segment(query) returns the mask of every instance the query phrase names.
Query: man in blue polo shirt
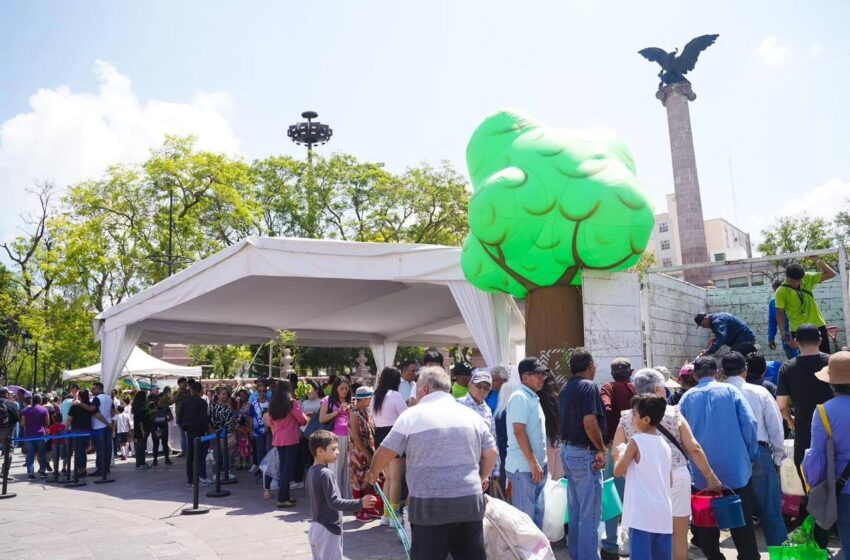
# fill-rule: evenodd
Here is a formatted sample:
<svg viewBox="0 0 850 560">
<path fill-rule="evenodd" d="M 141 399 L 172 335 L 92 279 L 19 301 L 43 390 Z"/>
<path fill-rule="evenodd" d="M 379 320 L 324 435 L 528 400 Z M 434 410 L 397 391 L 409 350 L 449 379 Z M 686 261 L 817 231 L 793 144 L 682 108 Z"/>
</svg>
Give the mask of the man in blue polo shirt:
<svg viewBox="0 0 850 560">
<path fill-rule="evenodd" d="M 574 560 L 610 560 L 619 555 L 599 548 L 598 527 L 602 514 L 601 500 L 602 484 L 602 470 L 606 466 L 605 411 L 599 388 L 594 382 L 596 366 L 589 349 L 580 347 L 573 349 L 569 361 L 571 376 L 559 394 L 560 422 L 560 438 L 563 444 L 561 456 L 568 485 L 568 508 L 570 523 L 568 542 L 570 557 Z"/>
<path fill-rule="evenodd" d="M 543 513 L 542 493 L 546 482 L 547 466 L 545 419 L 537 392 L 542 388 L 548 369 L 534 357 L 528 357 L 519 362 L 518 369 L 522 385 L 509 399 L 506 414 L 508 441 L 506 461 L 506 472 L 511 483 L 513 506 L 530 516 L 538 527 L 542 529 Z"/>
<path fill-rule="evenodd" d="M 709 357 L 700 357 L 694 363 L 693 374 L 698 381 L 697 386 L 686 392 L 680 401 L 679 409 L 691 427 L 695 439 L 700 443 L 712 468 L 724 486 L 733 490 L 741 498 L 746 526 L 730 530 L 740 560 L 759 560 L 760 556 L 752 523 L 754 501 L 751 487 L 752 465 L 758 455 L 757 422 L 750 405 L 740 390 L 728 384 L 715 382 L 718 367 L 714 359 Z M 700 547 L 708 560 L 721 560 L 725 559 L 719 548 L 719 530 L 715 528 L 693 527 L 693 531 Z M 708 483 L 692 461 L 694 486 L 698 490 L 704 490 Z"/>
</svg>

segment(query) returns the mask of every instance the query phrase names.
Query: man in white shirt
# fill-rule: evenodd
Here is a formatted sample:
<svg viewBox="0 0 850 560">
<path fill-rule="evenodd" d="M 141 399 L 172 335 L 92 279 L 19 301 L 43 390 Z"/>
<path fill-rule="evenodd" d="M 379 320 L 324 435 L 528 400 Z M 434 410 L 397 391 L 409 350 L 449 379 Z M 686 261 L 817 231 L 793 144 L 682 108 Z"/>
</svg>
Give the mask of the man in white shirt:
<svg viewBox="0 0 850 560">
<path fill-rule="evenodd" d="M 112 398 L 103 392 L 103 383 L 97 382 L 92 385 L 92 393 L 94 397 L 91 404 L 95 405 L 105 421 L 104 423 L 96 417 L 92 418 L 93 439 L 96 451 L 96 470 L 91 476 L 101 476 L 104 471 L 109 474 L 112 455 L 112 437 L 111 430 L 114 407 Z"/>
<path fill-rule="evenodd" d="M 787 539 L 787 530 L 782 517 L 782 498 L 780 482 L 777 468 L 785 457 L 784 446 L 784 436 L 781 414 L 777 403 L 768 390 L 762 386 L 744 382 L 747 372 L 746 361 L 743 355 L 733 350 L 724 356 L 721 363 L 723 374 L 727 376 L 727 382 L 740 390 L 749 404 L 757 422 L 758 456 L 753 464 L 751 483 L 754 499 L 754 514 L 761 519 L 761 523 L 768 546 L 779 546 Z"/>
<path fill-rule="evenodd" d="M 414 361 L 405 361 L 400 364 L 401 375 L 401 379 L 398 391 L 401 394 L 408 406 L 413 405 L 416 401 L 415 397 L 416 393 L 416 374 L 419 368 L 418 364 Z"/>
</svg>

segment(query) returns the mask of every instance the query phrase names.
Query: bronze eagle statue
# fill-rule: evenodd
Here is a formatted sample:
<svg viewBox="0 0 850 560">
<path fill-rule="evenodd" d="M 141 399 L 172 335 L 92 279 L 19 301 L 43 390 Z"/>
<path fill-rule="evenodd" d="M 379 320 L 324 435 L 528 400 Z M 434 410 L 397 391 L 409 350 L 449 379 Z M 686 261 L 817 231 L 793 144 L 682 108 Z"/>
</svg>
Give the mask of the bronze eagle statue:
<svg viewBox="0 0 850 560">
<path fill-rule="evenodd" d="M 660 79 L 659 90 L 666 85 L 689 81 L 683 76 L 694 68 L 700 53 L 714 43 L 719 35 L 712 34 L 697 37 L 688 42 L 680 55 L 677 49 L 669 53 L 662 49 L 654 47 L 646 48 L 638 51 L 640 55 L 653 62 L 657 62 L 661 66 L 661 70 L 658 75 Z"/>
</svg>

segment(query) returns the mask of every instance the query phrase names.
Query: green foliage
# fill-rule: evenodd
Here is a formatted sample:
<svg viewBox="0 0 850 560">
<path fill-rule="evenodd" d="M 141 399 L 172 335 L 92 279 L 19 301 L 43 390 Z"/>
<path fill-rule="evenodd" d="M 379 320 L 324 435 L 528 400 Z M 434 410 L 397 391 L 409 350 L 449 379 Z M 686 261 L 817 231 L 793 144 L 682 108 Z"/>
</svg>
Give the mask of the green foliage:
<svg viewBox="0 0 850 560">
<path fill-rule="evenodd" d="M 295 388 L 294 393 L 295 397 L 299 400 L 305 400 L 309 395 L 312 390 L 311 386 L 305 382 L 299 382 Z"/>
<path fill-rule="evenodd" d="M 0 267 L 0 381 L 28 384 L 34 355 L 22 348 L 21 331 L 28 330 L 39 343 L 39 384 L 46 374 L 49 383 L 57 382 L 63 370 L 91 364 L 98 354 L 90 325 L 94 315 L 168 276 L 169 221 L 173 220 L 174 272 L 250 235 L 331 238 L 360 241 L 433 243 L 459 245 L 466 233 L 467 188 L 464 179 L 446 164 L 436 167 L 421 165 L 396 175 L 384 169 L 382 164 L 360 161 L 352 155 L 336 154 L 307 162 L 284 156 L 272 156 L 249 163 L 226 155 L 197 150 L 194 137 L 169 137 L 140 165 L 113 165 L 100 177 L 69 186 L 58 206 L 50 184 L 39 185 L 32 193 L 39 201 L 39 212 L 25 220 L 22 235 L 1 245 L 10 268 Z M 200 347 L 190 347 L 194 363 L 212 365 L 214 377 L 226 377 L 246 368 L 253 355 L 249 346 Z M 298 367 L 312 369 L 342 364 L 355 365 L 357 349 L 299 349 L 294 339 L 283 336 L 277 342 L 277 355 L 284 346 L 291 347 Z M 169 197 L 173 203 L 173 218 L 169 216 Z"/>
<path fill-rule="evenodd" d="M 467 149 L 467 161 L 475 192 L 469 204 L 469 221 L 471 232 L 464 243 L 462 267 L 469 281 L 483 290 L 507 292 L 521 298 L 536 287 L 581 284 L 581 269 L 620 270 L 634 266 L 647 245 L 654 222 L 652 207 L 637 181 L 632 156 L 621 140 L 612 133 L 601 131 L 574 133 L 547 127 L 521 114 L 504 110 L 487 118 L 474 132 Z"/>
<path fill-rule="evenodd" d="M 767 256 L 811 251 L 835 247 L 838 240 L 828 221 L 821 218 L 812 218 L 805 214 L 797 216 L 785 216 L 778 218 L 772 226 L 762 231 L 764 238 L 757 248 L 759 252 Z M 837 255 L 824 255 L 823 260 L 833 264 L 837 261 Z M 779 268 L 791 263 L 786 259 L 780 259 L 775 262 Z"/>
</svg>

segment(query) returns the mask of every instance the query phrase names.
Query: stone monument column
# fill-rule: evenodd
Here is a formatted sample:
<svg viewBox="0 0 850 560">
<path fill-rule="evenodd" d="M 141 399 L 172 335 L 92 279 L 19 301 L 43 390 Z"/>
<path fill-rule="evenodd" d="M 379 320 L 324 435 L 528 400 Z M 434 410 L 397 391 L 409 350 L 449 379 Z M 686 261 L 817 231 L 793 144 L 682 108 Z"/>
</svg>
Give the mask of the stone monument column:
<svg viewBox="0 0 850 560">
<path fill-rule="evenodd" d="M 676 210 L 682 259 L 682 265 L 710 262 L 706 244 L 704 222 L 692 134 L 688 103 L 697 97 L 688 81 L 666 85 L 657 91 L 656 96 L 666 108 L 670 141 L 676 201 Z M 709 268 L 683 270 L 685 281 L 700 286 L 711 285 Z"/>
</svg>

